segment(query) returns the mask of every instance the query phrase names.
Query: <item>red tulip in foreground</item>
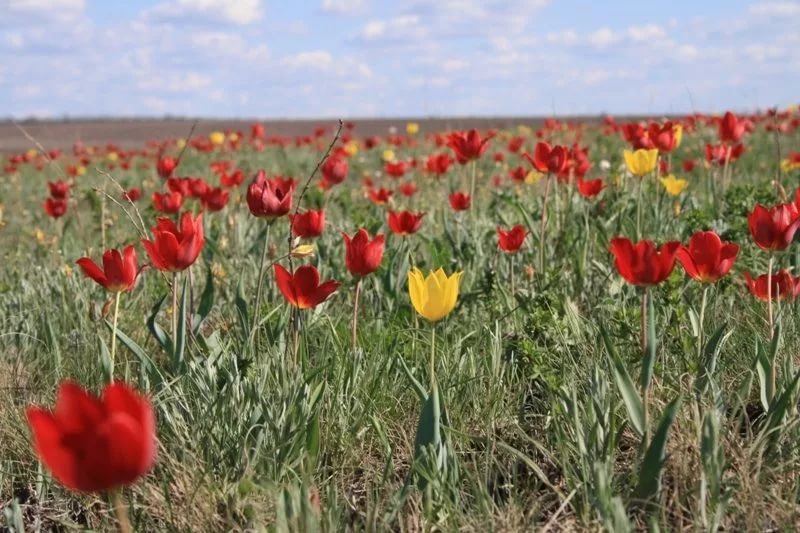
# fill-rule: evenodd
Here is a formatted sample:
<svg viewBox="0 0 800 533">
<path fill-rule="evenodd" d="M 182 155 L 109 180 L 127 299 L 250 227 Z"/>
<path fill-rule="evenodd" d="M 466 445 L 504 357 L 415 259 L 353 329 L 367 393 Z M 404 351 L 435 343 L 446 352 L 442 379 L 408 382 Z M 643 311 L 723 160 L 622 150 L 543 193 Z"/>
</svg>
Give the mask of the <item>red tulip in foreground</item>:
<svg viewBox="0 0 800 533">
<path fill-rule="evenodd" d="M 279 264 L 275 264 L 274 269 L 276 281 L 279 289 L 288 303 L 300 309 L 313 308 L 326 300 L 339 286 L 339 281 L 329 280 L 321 284 L 318 270 L 313 265 L 306 265 L 298 267 L 293 274 Z"/>
<path fill-rule="evenodd" d="M 134 287 L 139 270 L 138 268 L 136 251 L 133 245 L 125 247 L 122 253 L 115 249 L 107 250 L 103 255 L 103 266 L 102 270 L 90 257 L 82 257 L 76 262 L 81 268 L 86 276 L 93 280 L 110 292 L 116 292 L 129 291 Z"/>
<path fill-rule="evenodd" d="M 191 213 L 185 211 L 180 218 L 180 228 L 172 220 L 165 218 L 158 218 L 156 226 L 152 229 L 153 240 L 143 239 L 142 243 L 154 267 L 162 271 L 175 272 L 184 270 L 193 264 L 199 255 L 205 243 L 201 212 L 194 220 Z"/>
<path fill-rule="evenodd" d="M 99 399 L 72 382 L 66 381 L 60 385 L 54 411 L 50 411 L 36 407 L 27 408 L 27 419 L 33 435 L 34 447 L 42 462 L 59 482 L 69 489 L 84 492 L 98 492 L 111 490 L 131 484 L 152 470 L 156 455 L 155 418 L 149 400 L 122 382 L 114 382 L 105 388 Z"/>
<path fill-rule="evenodd" d="M 462 164 L 478 159 L 484 154 L 488 146 L 491 136 L 481 138 L 480 134 L 475 128 L 467 132 L 454 132 L 449 135 L 447 140 L 447 144 L 453 151 L 459 163 Z"/>
<path fill-rule="evenodd" d="M 449 195 L 449 201 L 451 208 L 455 211 L 462 211 L 470 209 L 471 203 L 471 198 L 469 194 L 461 192 L 454 192 Z"/>
<path fill-rule="evenodd" d="M 325 211 L 321 209 L 319 210 L 309 210 L 296 215 L 290 215 L 291 227 L 293 235 L 304 238 L 312 238 L 321 236 L 324 230 L 325 224 Z"/>
<path fill-rule="evenodd" d="M 524 226 L 519 224 L 508 230 L 504 230 L 500 227 L 497 228 L 498 248 L 507 253 L 514 253 L 520 250 L 527 234 L 527 232 Z"/>
<path fill-rule="evenodd" d="M 720 141 L 733 144 L 738 143 L 746 132 L 746 122 L 738 119 L 732 112 L 729 111 L 725 113 L 719 125 L 719 135 Z"/>
<path fill-rule="evenodd" d="M 603 189 L 605 185 L 602 179 L 597 179 L 585 180 L 580 178 L 576 180 L 579 193 L 582 197 L 588 198 L 592 198 L 598 195 Z"/>
<path fill-rule="evenodd" d="M 523 153 L 523 157 L 539 172 L 548 173 L 556 175 L 564 171 L 567 167 L 569 160 L 569 154 L 567 149 L 562 146 L 552 146 L 545 142 L 538 142 L 535 148 L 533 157 L 527 153 Z"/>
<path fill-rule="evenodd" d="M 271 220 L 288 214 L 292 206 L 292 195 L 294 191 L 293 182 L 279 179 L 268 179 L 265 172 L 261 170 L 254 177 L 248 188 L 246 198 L 249 210 L 256 217 Z"/>
<path fill-rule="evenodd" d="M 749 272 L 745 272 L 744 277 L 751 294 L 762 301 L 779 300 L 790 298 L 795 298 L 800 292 L 800 277 L 795 278 L 787 271 L 783 269 L 777 272 L 771 274 L 763 274 L 753 279 Z"/>
<path fill-rule="evenodd" d="M 374 239 L 370 240 L 370 236 L 364 228 L 358 230 L 352 238 L 344 232 L 342 235 L 346 250 L 345 261 L 346 267 L 351 274 L 362 277 L 372 273 L 380 266 L 384 251 L 384 244 L 385 238 L 382 234 L 376 235 Z"/>
<path fill-rule="evenodd" d="M 619 273 L 627 282 L 639 286 L 650 286 L 659 284 L 670 275 L 674 267 L 676 255 L 681 243 L 675 241 L 667 242 L 657 249 L 653 241 L 643 240 L 635 244 L 626 238 L 618 237 L 613 239 L 610 244 L 610 250 L 615 258 L 615 265 Z"/>
<path fill-rule="evenodd" d="M 758 203 L 748 217 L 748 223 L 751 235 L 756 245 L 765 250 L 777 251 L 786 249 L 792 241 L 800 223 L 800 213 L 795 205 L 791 203 L 777 205 L 768 209 Z"/>
<path fill-rule="evenodd" d="M 396 234 L 404 236 L 412 234 L 417 232 L 421 226 L 425 213 L 415 213 L 408 211 L 403 211 L 397 212 L 390 210 L 388 212 L 388 224 L 391 231 Z"/>
<path fill-rule="evenodd" d="M 681 246 L 676 253 L 676 257 L 690 277 L 702 283 L 714 283 L 729 273 L 735 262 L 740 248 L 736 243 L 723 242 L 714 231 L 701 231 L 695 233 L 691 238 L 688 246 Z"/>
</svg>

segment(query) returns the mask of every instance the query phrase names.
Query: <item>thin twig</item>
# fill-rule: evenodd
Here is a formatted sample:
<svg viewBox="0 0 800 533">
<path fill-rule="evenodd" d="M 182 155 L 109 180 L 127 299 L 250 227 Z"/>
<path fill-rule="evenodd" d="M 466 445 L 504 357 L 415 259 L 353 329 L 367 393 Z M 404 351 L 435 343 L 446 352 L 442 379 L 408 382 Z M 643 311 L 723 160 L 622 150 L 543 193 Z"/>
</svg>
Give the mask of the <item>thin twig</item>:
<svg viewBox="0 0 800 533">
<path fill-rule="evenodd" d="M 69 179 L 64 171 L 59 164 L 54 161 L 49 155 L 43 145 L 30 134 L 18 122 L 14 121 L 13 123 L 27 139 L 36 145 L 39 150 L 41 154 L 48 162 L 51 166 L 55 166 L 63 179 Z"/>
<path fill-rule="evenodd" d="M 178 156 L 176 163 L 176 168 L 178 167 L 183 156 L 188 146 L 192 136 L 199 122 L 198 120 L 195 120 L 192 125 L 186 138 L 183 146 Z"/>
</svg>

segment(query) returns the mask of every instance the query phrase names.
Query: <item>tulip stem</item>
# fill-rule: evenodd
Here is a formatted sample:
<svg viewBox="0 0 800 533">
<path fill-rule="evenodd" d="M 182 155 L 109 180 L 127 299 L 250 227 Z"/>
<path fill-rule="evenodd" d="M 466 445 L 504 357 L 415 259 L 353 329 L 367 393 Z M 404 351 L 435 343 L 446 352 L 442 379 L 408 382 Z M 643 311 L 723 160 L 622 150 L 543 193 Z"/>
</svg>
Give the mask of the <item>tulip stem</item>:
<svg viewBox="0 0 800 533">
<path fill-rule="evenodd" d="M 515 300 L 516 291 L 515 276 L 515 254 L 509 254 L 510 283 L 512 300 Z"/>
<path fill-rule="evenodd" d="M 264 278 L 266 261 L 269 247 L 270 237 L 270 232 L 272 225 L 271 220 L 267 225 L 265 236 L 264 244 L 261 257 L 256 295 L 255 305 L 253 309 L 252 331 L 256 331 L 259 315 Z"/>
<path fill-rule="evenodd" d="M 474 227 L 475 219 L 475 209 L 476 205 L 475 190 L 476 170 L 476 166 L 477 160 L 473 160 L 471 163 L 471 175 L 470 192 L 471 205 L 470 207 L 471 217 Z"/>
<path fill-rule="evenodd" d="M 432 323 L 431 332 L 431 346 L 429 366 L 430 389 L 431 393 L 433 393 L 436 381 L 435 374 L 435 343 L 436 337 L 435 332 L 436 330 L 435 323 Z"/>
<path fill-rule="evenodd" d="M 704 344 L 704 319 L 707 302 L 707 297 L 709 286 L 708 284 L 704 284 L 699 315 L 698 336 L 698 365 L 702 359 Z"/>
<path fill-rule="evenodd" d="M 133 529 L 129 518 L 128 507 L 125 503 L 122 498 L 121 490 L 114 490 L 111 494 L 112 503 L 117 520 L 120 533 L 133 533 Z"/>
<path fill-rule="evenodd" d="M 769 327 L 768 335 L 771 342 L 774 334 L 773 304 L 772 299 L 773 299 L 772 288 L 772 273 L 773 269 L 774 255 L 770 254 L 767 277 L 767 295 L 768 317 L 768 329 Z"/>
<path fill-rule="evenodd" d="M 355 288 L 354 299 L 353 311 L 352 324 L 352 347 L 354 351 L 357 346 L 357 326 L 359 303 L 360 292 L 361 282 L 361 277 L 359 277 L 356 282 Z"/>
<path fill-rule="evenodd" d="M 546 178 L 545 189 L 544 193 L 540 229 L 540 236 L 539 265 L 540 273 L 543 273 L 545 268 L 545 232 L 547 220 L 547 204 L 550 190 L 551 180 L 549 172 Z"/>
<path fill-rule="evenodd" d="M 178 318 L 178 271 L 173 272 L 172 281 L 172 319 L 171 323 L 172 327 L 172 334 L 173 350 L 177 342 Z"/>
<path fill-rule="evenodd" d="M 639 178 L 639 181 L 637 193 L 636 230 L 637 240 L 642 240 L 641 222 L 641 210 L 642 198 L 643 178 Z"/>
<path fill-rule="evenodd" d="M 110 363 L 109 382 L 113 384 L 114 378 L 114 370 L 116 346 L 116 342 L 119 305 L 120 301 L 121 291 L 117 291 L 115 294 L 115 299 L 112 323 Z"/>
</svg>

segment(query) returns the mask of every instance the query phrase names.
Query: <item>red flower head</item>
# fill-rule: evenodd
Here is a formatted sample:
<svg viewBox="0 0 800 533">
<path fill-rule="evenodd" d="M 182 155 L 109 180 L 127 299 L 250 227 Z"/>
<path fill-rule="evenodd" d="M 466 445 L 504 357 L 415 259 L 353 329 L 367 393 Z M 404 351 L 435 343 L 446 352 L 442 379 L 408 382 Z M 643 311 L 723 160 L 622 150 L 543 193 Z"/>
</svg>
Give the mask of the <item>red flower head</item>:
<svg viewBox="0 0 800 533">
<path fill-rule="evenodd" d="M 739 246 L 734 243 L 723 242 L 714 231 L 699 231 L 692 236 L 689 242 L 689 246 L 681 246 L 675 256 L 690 277 L 702 283 L 714 283 L 726 275 L 734 265 L 739 251 Z"/>
<path fill-rule="evenodd" d="M 205 195 L 209 192 L 211 188 L 207 182 L 202 178 L 188 178 L 189 194 L 191 197 L 202 200 Z"/>
<path fill-rule="evenodd" d="M 694 160 L 690 159 L 683 161 L 682 166 L 683 171 L 687 173 L 692 173 L 695 168 L 696 164 Z"/>
<path fill-rule="evenodd" d="M 176 193 L 180 193 L 182 196 L 187 197 L 191 196 L 192 194 L 190 178 L 185 178 L 171 177 L 167 179 L 167 186 L 169 190 Z"/>
<path fill-rule="evenodd" d="M 557 146 L 551 147 L 547 142 L 537 142 L 533 156 L 525 152 L 523 156 L 534 168 L 540 172 L 558 174 L 564 171 L 567 167 L 569 156 L 568 150 L 562 146 Z"/>
<path fill-rule="evenodd" d="M 398 188 L 399 192 L 404 196 L 409 198 L 413 196 L 418 192 L 418 188 L 415 182 L 405 182 L 400 184 Z"/>
<path fill-rule="evenodd" d="M 326 159 L 320 169 L 325 181 L 332 185 L 342 183 L 347 177 L 349 170 L 349 165 L 346 158 L 339 156 L 333 156 Z"/>
<path fill-rule="evenodd" d="M 585 180 L 580 178 L 576 180 L 578 190 L 581 196 L 588 198 L 596 197 L 603 189 L 605 185 L 602 179 L 597 179 Z"/>
<path fill-rule="evenodd" d="M 672 151 L 677 147 L 678 137 L 676 136 L 675 127 L 671 121 L 667 121 L 662 126 L 657 123 L 650 123 L 648 130 L 648 136 L 654 147 L 664 154 Z"/>
<path fill-rule="evenodd" d="M 396 234 L 404 236 L 412 234 L 417 232 L 421 226 L 425 213 L 415 213 L 408 211 L 403 211 L 397 212 L 390 210 L 388 212 L 388 224 L 391 231 Z"/>
<path fill-rule="evenodd" d="M 76 262 L 81 268 L 86 276 L 92 279 L 110 292 L 120 292 L 133 290 L 139 271 L 136 252 L 134 245 L 128 245 L 121 254 L 117 249 L 107 250 L 103 255 L 103 266 L 102 270 L 90 257 L 82 257 Z"/>
<path fill-rule="evenodd" d="M 251 139 L 255 139 L 264 140 L 265 138 L 265 129 L 263 125 L 258 123 L 253 123 L 251 126 Z"/>
<path fill-rule="evenodd" d="M 745 272 L 744 276 L 749 290 L 753 296 L 763 301 L 773 300 L 778 299 L 782 300 L 788 298 L 794 299 L 800 292 L 800 277 L 794 279 L 788 271 L 783 269 L 778 272 L 773 272 L 771 277 L 767 274 L 760 275 L 755 279 L 752 278 L 749 272 Z"/>
<path fill-rule="evenodd" d="M 172 176 L 173 173 L 178 165 L 177 159 L 170 157 L 163 157 L 158 159 L 156 166 L 157 173 L 161 178 L 166 179 Z"/>
<path fill-rule="evenodd" d="M 348 271 L 355 276 L 365 276 L 375 271 L 380 265 L 383 256 L 385 236 L 381 234 L 377 235 L 371 241 L 368 232 L 362 227 L 352 238 L 346 234 L 342 233 L 346 249 L 345 262 Z"/>
<path fill-rule="evenodd" d="M 229 192 L 219 187 L 214 188 L 209 188 L 201 198 L 201 202 L 204 209 L 213 212 L 221 211 L 227 204 L 229 200 Z"/>
<path fill-rule="evenodd" d="M 43 208 L 47 215 L 53 218 L 59 218 L 65 214 L 66 214 L 68 203 L 66 199 L 61 199 L 47 198 L 43 205 Z"/>
<path fill-rule="evenodd" d="M 399 178 L 404 176 L 408 169 L 408 163 L 404 161 L 389 161 L 384 164 L 384 170 L 387 175 L 395 178 Z"/>
<path fill-rule="evenodd" d="M 231 173 L 223 172 L 220 175 L 220 186 L 227 188 L 233 188 L 237 187 L 243 183 L 245 176 L 243 170 L 238 169 Z"/>
<path fill-rule="evenodd" d="M 451 208 L 455 211 L 464 211 L 470 209 L 471 203 L 471 198 L 469 194 L 462 192 L 454 192 L 449 195 L 449 201 Z"/>
<path fill-rule="evenodd" d="M 644 149 L 651 149 L 655 147 L 653 142 L 649 137 L 648 132 L 640 123 L 625 123 L 621 129 L 624 139 L 631 144 L 633 150 Z"/>
<path fill-rule="evenodd" d="M 738 143 L 744 135 L 747 130 L 747 125 L 746 121 L 739 120 L 732 112 L 728 111 L 725 114 L 719 124 L 719 135 L 720 141 L 733 144 Z"/>
<path fill-rule="evenodd" d="M 768 209 L 758 203 L 748 217 L 748 223 L 751 235 L 757 246 L 765 250 L 785 250 L 791 242 L 800 222 L 800 213 L 794 203 L 785 203 Z"/>
<path fill-rule="evenodd" d="M 271 220 L 286 215 L 292 208 L 292 195 L 294 191 L 294 184 L 292 179 L 290 185 L 286 185 L 288 181 L 277 178 L 267 179 L 265 171 L 259 170 L 248 187 L 246 199 L 250 211 L 254 216 Z"/>
<path fill-rule="evenodd" d="M 377 205 L 383 205 L 387 204 L 390 200 L 392 195 L 392 191 L 384 188 L 377 189 L 369 189 L 367 192 L 368 196 L 373 203 Z"/>
<path fill-rule="evenodd" d="M 724 144 L 713 145 L 707 144 L 705 146 L 705 158 L 707 162 L 720 166 L 724 165 L 726 161 L 731 162 L 735 161 L 744 153 L 745 149 L 744 144 L 738 144 L 731 146 Z"/>
<path fill-rule="evenodd" d="M 274 268 L 276 284 L 288 303 L 300 309 L 306 309 L 315 307 L 326 300 L 339 286 L 339 281 L 330 280 L 320 284 L 319 272 L 313 265 L 306 265 L 298 267 L 293 275 L 279 264 L 275 264 Z"/>
<path fill-rule="evenodd" d="M 440 154 L 432 154 L 426 159 L 425 166 L 426 171 L 435 175 L 436 177 L 440 177 L 448 171 L 454 160 L 446 153 Z"/>
<path fill-rule="evenodd" d="M 325 213 L 323 209 L 318 210 L 309 210 L 296 215 L 289 215 L 291 223 L 291 227 L 293 235 L 304 238 L 313 238 L 318 237 L 323 233 L 325 226 Z"/>
<path fill-rule="evenodd" d="M 447 139 L 447 144 L 453 151 L 457 159 L 460 164 L 465 164 L 470 161 L 479 159 L 485 152 L 488 147 L 488 143 L 493 135 L 489 135 L 482 139 L 479 133 L 476 129 L 472 129 L 468 132 L 454 132 L 450 134 Z"/>
<path fill-rule="evenodd" d="M 34 447 L 42 462 L 59 482 L 69 489 L 84 492 L 101 492 L 129 485 L 149 472 L 154 465 L 156 453 L 155 419 L 150 401 L 122 382 L 107 385 L 99 399 L 72 382 L 64 380 L 59 387 L 54 411 L 50 411 L 32 406 L 27 409 L 27 419 L 33 435 Z"/>
<path fill-rule="evenodd" d="M 161 213 L 178 213 L 182 207 L 183 197 L 180 192 L 170 192 L 164 193 L 152 192 L 152 202 L 155 209 Z"/>
<path fill-rule="evenodd" d="M 122 196 L 123 200 L 134 202 L 138 201 L 141 197 L 141 189 L 137 187 L 132 187 L 124 192 Z"/>
<path fill-rule="evenodd" d="M 159 270 L 173 272 L 184 270 L 193 264 L 199 255 L 205 243 L 202 219 L 202 212 L 193 221 L 191 213 L 185 211 L 180 218 L 180 228 L 171 220 L 167 218 L 158 218 L 156 227 L 152 228 L 153 240 L 142 240 L 142 244 L 147 252 L 153 266 Z"/>
<path fill-rule="evenodd" d="M 62 200 L 66 199 L 68 197 L 70 190 L 70 186 L 68 182 L 61 180 L 53 182 L 48 182 L 49 191 L 52 198 Z"/>
<path fill-rule="evenodd" d="M 673 241 L 665 243 L 657 251 L 654 243 L 649 240 L 642 240 L 634 245 L 628 238 L 613 238 L 610 244 L 610 251 L 615 257 L 615 266 L 622 277 L 629 283 L 640 286 L 646 286 L 657 285 L 666 279 L 673 270 L 677 251 L 680 246 L 679 242 Z"/>
<path fill-rule="evenodd" d="M 513 253 L 519 251 L 523 244 L 527 233 L 523 225 L 518 224 L 514 226 L 508 231 L 504 230 L 500 227 L 497 228 L 498 248 L 507 253 Z"/>
<path fill-rule="evenodd" d="M 511 153 L 517 153 L 521 148 L 524 142 L 524 137 L 520 136 L 513 136 L 509 141 L 507 145 L 507 150 Z"/>
<path fill-rule="evenodd" d="M 509 176 L 513 181 L 521 183 L 525 181 L 528 171 L 524 166 L 518 166 L 513 168 L 508 171 Z"/>
</svg>

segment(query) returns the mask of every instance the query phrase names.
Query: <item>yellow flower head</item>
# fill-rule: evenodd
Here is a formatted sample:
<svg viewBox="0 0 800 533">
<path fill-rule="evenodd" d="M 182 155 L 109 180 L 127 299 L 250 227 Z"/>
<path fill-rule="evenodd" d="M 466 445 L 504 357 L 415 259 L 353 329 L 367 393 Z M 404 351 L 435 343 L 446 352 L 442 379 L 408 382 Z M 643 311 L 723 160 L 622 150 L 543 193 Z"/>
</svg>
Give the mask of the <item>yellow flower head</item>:
<svg viewBox="0 0 800 533">
<path fill-rule="evenodd" d="M 38 151 L 36 148 L 31 148 L 26 151 L 26 155 L 31 158 L 33 158 L 37 156 L 39 152 Z"/>
<path fill-rule="evenodd" d="M 291 252 L 291 256 L 297 258 L 311 256 L 313 256 L 315 249 L 313 244 L 299 244 L 294 247 Z"/>
<path fill-rule="evenodd" d="M 675 148 L 679 147 L 681 143 L 682 139 L 683 129 L 681 124 L 675 124 L 673 127 L 674 136 L 675 140 Z"/>
<path fill-rule="evenodd" d="M 226 137 L 224 133 L 219 131 L 215 131 L 209 134 L 209 139 L 211 143 L 218 146 L 224 143 Z"/>
<path fill-rule="evenodd" d="M 77 167 L 76 172 L 77 176 L 83 176 L 85 175 L 87 171 L 86 167 L 81 165 Z"/>
<path fill-rule="evenodd" d="M 383 151 L 382 157 L 385 162 L 390 162 L 395 160 L 395 155 L 394 151 L 390 149 L 387 149 Z"/>
<path fill-rule="evenodd" d="M 460 280 L 463 272 L 456 272 L 448 277 L 442 268 L 429 273 L 426 278 L 419 269 L 413 268 L 408 275 L 410 300 L 416 312 L 428 320 L 434 322 L 443 318 L 449 314 L 455 306 L 458 298 Z"/>
<path fill-rule="evenodd" d="M 648 150 L 644 149 L 639 149 L 633 152 L 629 150 L 624 150 L 624 157 L 627 168 L 630 173 L 636 176 L 641 177 L 651 172 L 656 168 L 658 155 L 658 149 L 652 149 Z"/>
<path fill-rule="evenodd" d="M 176 145 L 178 149 L 183 149 L 186 145 L 186 140 L 182 138 L 178 139 L 177 138 Z"/>
<path fill-rule="evenodd" d="M 788 158 L 781 161 L 781 168 L 783 172 L 791 172 L 800 169 L 800 162 L 796 162 Z"/>
<path fill-rule="evenodd" d="M 661 182 L 664 187 L 669 195 L 673 196 L 677 196 L 683 192 L 688 186 L 688 181 L 684 179 L 680 179 L 675 177 L 675 176 L 671 174 L 661 178 Z"/>
<path fill-rule="evenodd" d="M 545 175 L 541 173 L 536 171 L 531 170 L 525 177 L 525 183 L 530 184 L 535 184 L 539 182 Z"/>
<path fill-rule="evenodd" d="M 107 160 L 111 162 L 115 162 L 119 159 L 119 155 L 117 152 L 113 151 L 107 154 Z"/>
<path fill-rule="evenodd" d="M 344 147 L 345 152 L 351 157 L 357 154 L 359 149 L 358 147 L 358 143 L 355 141 L 349 141 Z"/>
<path fill-rule="evenodd" d="M 418 123 L 414 122 L 410 122 L 406 124 L 406 131 L 408 135 L 415 135 L 418 133 L 420 128 Z"/>
</svg>

